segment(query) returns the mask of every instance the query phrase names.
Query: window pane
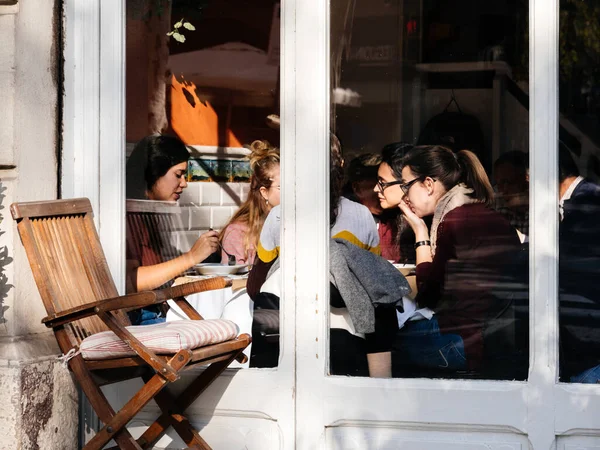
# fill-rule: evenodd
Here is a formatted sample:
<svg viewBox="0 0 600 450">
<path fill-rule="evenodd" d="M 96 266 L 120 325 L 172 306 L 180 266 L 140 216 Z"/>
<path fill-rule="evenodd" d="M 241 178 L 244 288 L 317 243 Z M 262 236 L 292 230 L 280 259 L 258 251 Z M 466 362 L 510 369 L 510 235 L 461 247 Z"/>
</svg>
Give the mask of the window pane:
<svg viewBox="0 0 600 450">
<path fill-rule="evenodd" d="M 506 0 L 449 2 L 433 0 L 331 0 L 331 128 L 341 143 L 344 165 L 344 180 L 338 184 L 338 159 L 331 157 L 333 238 L 340 238 L 330 244 L 331 262 L 330 373 L 339 375 L 511 379 L 526 379 L 528 366 L 528 151 L 529 115 L 528 86 L 528 1 Z"/>
<path fill-rule="evenodd" d="M 255 263 L 262 223 L 280 201 L 279 156 L 279 56 L 280 1 L 216 0 L 127 0 L 126 76 L 127 196 L 127 246 L 128 288 L 129 292 L 223 275 L 233 278 L 233 287 L 192 295 L 186 299 L 206 319 L 222 318 L 234 321 L 242 333 L 254 334 L 249 366 L 276 366 L 279 354 L 279 292 L 268 284 L 252 303 L 246 288 L 249 269 L 265 268 L 265 264 Z M 169 308 L 148 308 L 131 314 L 132 322 L 144 324 L 188 318 L 184 304 L 169 302 Z M 271 279 L 271 285 L 277 285 L 277 272 Z M 265 323 L 255 320 L 263 315 L 269 320 Z M 253 308 L 262 311 L 253 315 Z"/>
<path fill-rule="evenodd" d="M 600 135 L 599 131 L 600 93 L 598 86 L 600 79 L 600 17 L 598 13 L 599 1 L 578 2 L 567 0 L 561 1 L 560 18 L 560 65 L 559 80 L 560 94 L 559 161 L 559 207 L 561 219 L 559 230 L 559 282 L 560 380 L 565 382 L 596 383 L 600 381 L 600 330 L 598 326 L 600 315 L 597 290 L 593 282 L 600 273 L 600 220 L 600 187 L 598 183 L 600 176 Z"/>
</svg>

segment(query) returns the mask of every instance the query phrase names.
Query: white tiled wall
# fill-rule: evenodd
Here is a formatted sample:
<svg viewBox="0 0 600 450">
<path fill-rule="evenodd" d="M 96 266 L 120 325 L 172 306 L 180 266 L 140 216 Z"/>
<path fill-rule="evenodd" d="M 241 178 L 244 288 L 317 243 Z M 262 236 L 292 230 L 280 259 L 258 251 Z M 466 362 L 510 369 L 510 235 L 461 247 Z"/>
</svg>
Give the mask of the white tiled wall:
<svg viewBox="0 0 600 450">
<path fill-rule="evenodd" d="M 188 251 L 199 235 L 211 228 L 220 231 L 247 197 L 249 190 L 249 183 L 225 183 L 203 182 L 189 182 L 179 201 L 182 211 L 182 221 L 184 229 L 178 233 L 178 246 L 181 251 Z"/>
</svg>

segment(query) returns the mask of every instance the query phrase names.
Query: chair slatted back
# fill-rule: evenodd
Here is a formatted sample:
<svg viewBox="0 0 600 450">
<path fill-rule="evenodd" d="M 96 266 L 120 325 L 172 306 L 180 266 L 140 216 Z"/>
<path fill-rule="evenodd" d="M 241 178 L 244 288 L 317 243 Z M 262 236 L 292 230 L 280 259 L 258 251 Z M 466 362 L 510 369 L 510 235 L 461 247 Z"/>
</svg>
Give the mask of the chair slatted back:
<svg viewBox="0 0 600 450">
<path fill-rule="evenodd" d="M 18 230 L 27 254 L 33 274 L 47 312 L 50 315 L 100 300 L 118 296 L 118 292 L 115 286 L 106 261 L 93 220 L 92 208 L 88 199 L 75 199 L 44 202 L 16 203 L 10 206 L 13 217 L 18 223 Z M 98 317 L 88 317 L 67 325 L 72 344 L 77 346 L 86 336 L 109 329 Z M 126 325 L 130 324 L 125 312 L 117 312 L 117 317 Z"/>
<path fill-rule="evenodd" d="M 175 202 L 168 202 L 128 199 L 126 203 L 127 231 L 127 239 L 128 253 L 133 256 L 138 254 L 140 245 L 149 245 L 152 250 L 144 253 L 145 260 L 138 262 L 143 265 L 155 265 L 176 258 L 181 254 L 176 245 L 176 232 L 183 229 L 181 218 L 181 210 Z"/>
</svg>

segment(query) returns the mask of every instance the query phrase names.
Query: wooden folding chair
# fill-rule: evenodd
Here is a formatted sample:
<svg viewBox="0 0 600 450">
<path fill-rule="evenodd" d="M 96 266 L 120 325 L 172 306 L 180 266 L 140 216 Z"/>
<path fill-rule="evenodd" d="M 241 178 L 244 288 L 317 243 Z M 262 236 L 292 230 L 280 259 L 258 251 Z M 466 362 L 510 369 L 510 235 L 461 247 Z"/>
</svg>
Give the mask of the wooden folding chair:
<svg viewBox="0 0 600 450">
<path fill-rule="evenodd" d="M 183 297 L 201 291 L 224 288 L 232 284 L 230 280 L 221 278 L 193 282 L 170 288 L 119 296 L 108 268 L 93 221 L 92 209 L 88 199 L 75 199 L 43 202 L 17 203 L 11 205 L 11 213 L 15 220 L 48 316 L 41 321 L 52 328 L 61 351 L 70 358 L 67 363 L 104 426 L 84 448 L 89 449 L 102 449 L 112 438 L 121 449 L 149 449 L 171 425 L 189 447 L 204 449 L 210 448 L 182 414 L 234 359 L 242 357 L 241 352 L 252 342 L 248 334 L 237 336 L 237 329 L 233 323 L 221 320 L 204 320 Z M 175 330 L 178 324 L 200 329 L 204 340 L 209 339 L 212 344 L 193 348 L 184 348 L 165 354 L 142 342 L 140 333 L 164 325 L 131 326 L 126 311 L 163 302 L 173 298 L 192 320 L 166 323 L 170 330 Z M 146 384 L 118 411 L 114 411 L 99 386 L 140 376 Z M 153 398 L 162 411 L 161 416 L 136 440 L 130 435 L 125 425 Z M 96 339 L 100 336 L 113 339 L 112 346 L 121 346 L 127 354 L 112 355 L 106 359 L 93 358 L 83 350 L 90 337 Z M 210 365 L 176 398 L 164 387 L 180 379 L 180 372 L 198 364 Z M 219 331 L 233 326 L 233 335 L 226 337 L 218 333 L 208 333 L 216 327 Z"/>
</svg>

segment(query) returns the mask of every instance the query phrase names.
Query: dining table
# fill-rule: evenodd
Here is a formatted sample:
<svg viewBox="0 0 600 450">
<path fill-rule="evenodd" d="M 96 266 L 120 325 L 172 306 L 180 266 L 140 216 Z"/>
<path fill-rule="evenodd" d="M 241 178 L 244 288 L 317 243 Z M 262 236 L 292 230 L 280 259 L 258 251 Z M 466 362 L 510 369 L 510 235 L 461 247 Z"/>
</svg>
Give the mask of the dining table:
<svg viewBox="0 0 600 450">
<path fill-rule="evenodd" d="M 402 328 L 407 321 L 415 320 L 430 319 L 434 313 L 430 308 L 419 308 L 415 301 L 418 292 L 416 276 L 416 266 L 411 264 L 393 264 L 402 274 L 406 279 L 411 289 L 411 292 L 403 297 L 402 300 L 403 312 L 397 311 L 398 326 Z"/>
<path fill-rule="evenodd" d="M 406 296 L 414 300 L 417 294 L 416 271 L 416 266 L 413 264 L 397 264 L 393 263 L 394 267 L 400 271 L 407 281 L 412 291 Z"/>
<path fill-rule="evenodd" d="M 248 273 L 241 275 L 223 275 L 233 283 L 226 288 L 202 292 L 189 296 L 185 298 L 204 319 L 225 319 L 230 320 L 238 326 L 240 334 L 245 333 L 252 335 L 253 303 L 246 291 Z M 168 300 L 169 308 L 166 317 L 166 321 L 185 320 L 189 318 L 173 300 Z M 174 285 L 200 280 L 214 278 L 220 275 L 190 275 L 179 277 L 174 281 Z M 234 361 L 229 367 L 248 367 L 251 347 L 251 343 L 244 351 L 249 360 L 244 364 Z"/>
<path fill-rule="evenodd" d="M 179 277 L 174 281 L 174 285 L 222 276 L 231 280 L 231 285 L 223 289 L 213 290 L 199 293 L 188 296 L 187 300 L 198 312 L 204 319 L 229 319 L 238 325 L 240 333 L 252 334 L 253 302 L 248 295 L 246 289 L 248 273 L 239 275 L 190 275 Z M 406 313 L 412 314 L 408 311 L 415 311 L 414 301 L 417 291 L 415 265 L 393 265 L 403 274 L 411 287 L 411 291 L 403 300 Z M 188 319 L 187 315 L 178 307 L 174 301 L 170 300 L 166 320 L 171 321 Z M 249 362 L 241 364 L 235 360 L 230 367 L 248 367 Z M 244 352 L 249 358 L 251 345 Z M 401 313 L 399 319 L 403 323 L 408 317 L 403 318 Z"/>
</svg>

